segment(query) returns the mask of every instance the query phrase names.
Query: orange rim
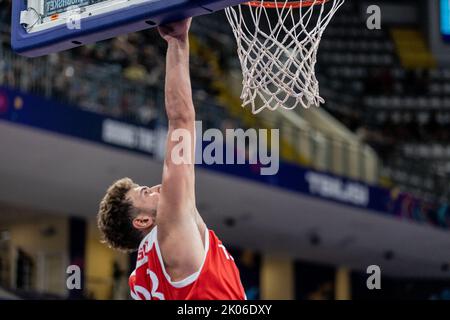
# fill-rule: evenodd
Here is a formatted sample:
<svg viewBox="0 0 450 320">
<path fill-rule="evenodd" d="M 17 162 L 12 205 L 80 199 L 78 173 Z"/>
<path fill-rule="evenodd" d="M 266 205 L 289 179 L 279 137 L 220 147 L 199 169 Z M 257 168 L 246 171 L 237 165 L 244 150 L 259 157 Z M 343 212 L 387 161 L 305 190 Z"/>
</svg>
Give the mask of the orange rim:
<svg viewBox="0 0 450 320">
<path fill-rule="evenodd" d="M 280 9 L 285 7 L 290 8 L 294 8 L 309 7 L 315 5 L 319 5 L 329 1 L 330 0 L 304 0 L 302 1 L 283 2 L 267 1 L 250 1 L 246 3 L 248 5 L 254 7 L 276 8 Z"/>
</svg>

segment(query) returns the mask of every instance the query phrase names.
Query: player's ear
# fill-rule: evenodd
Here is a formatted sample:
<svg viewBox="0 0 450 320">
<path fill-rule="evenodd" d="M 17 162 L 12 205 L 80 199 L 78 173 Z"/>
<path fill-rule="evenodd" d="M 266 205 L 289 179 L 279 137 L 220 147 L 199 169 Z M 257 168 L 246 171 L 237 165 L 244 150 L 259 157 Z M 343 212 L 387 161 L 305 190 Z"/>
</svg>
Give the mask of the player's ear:
<svg viewBox="0 0 450 320">
<path fill-rule="evenodd" d="M 142 213 L 137 216 L 137 217 L 133 219 L 132 223 L 134 228 L 138 229 L 139 230 L 143 230 L 148 229 L 153 226 L 154 222 L 154 216 L 153 218 L 151 214 Z"/>
</svg>

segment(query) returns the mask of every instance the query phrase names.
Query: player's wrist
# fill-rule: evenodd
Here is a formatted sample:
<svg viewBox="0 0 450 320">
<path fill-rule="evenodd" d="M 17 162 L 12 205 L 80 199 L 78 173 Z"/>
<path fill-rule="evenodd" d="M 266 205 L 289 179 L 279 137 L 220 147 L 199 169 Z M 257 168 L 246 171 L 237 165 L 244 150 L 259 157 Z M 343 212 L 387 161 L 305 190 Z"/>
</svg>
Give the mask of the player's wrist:
<svg viewBox="0 0 450 320">
<path fill-rule="evenodd" d="M 166 39 L 169 45 L 186 46 L 188 45 L 189 41 L 188 34 L 184 35 L 175 37 L 171 37 L 167 39 Z"/>
</svg>

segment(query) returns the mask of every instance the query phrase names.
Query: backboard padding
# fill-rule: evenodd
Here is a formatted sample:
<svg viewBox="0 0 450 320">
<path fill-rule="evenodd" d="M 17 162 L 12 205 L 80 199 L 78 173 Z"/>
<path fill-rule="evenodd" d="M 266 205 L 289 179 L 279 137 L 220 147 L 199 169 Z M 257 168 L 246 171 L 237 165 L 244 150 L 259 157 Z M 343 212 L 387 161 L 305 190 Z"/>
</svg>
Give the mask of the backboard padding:
<svg viewBox="0 0 450 320">
<path fill-rule="evenodd" d="M 27 9 L 26 1 L 13 1 L 12 24 L 12 37 L 11 42 L 14 51 L 22 55 L 30 57 L 36 57 L 73 48 L 82 45 L 93 43 L 120 35 L 135 32 L 154 27 L 161 24 L 199 15 L 208 14 L 221 9 L 244 2 L 243 0 L 160 0 L 140 1 L 135 0 L 141 4 L 130 5 L 126 8 L 94 16 L 81 18 L 81 29 L 69 29 L 65 22 L 50 29 L 36 32 L 28 32 L 20 22 L 20 14 Z"/>
</svg>

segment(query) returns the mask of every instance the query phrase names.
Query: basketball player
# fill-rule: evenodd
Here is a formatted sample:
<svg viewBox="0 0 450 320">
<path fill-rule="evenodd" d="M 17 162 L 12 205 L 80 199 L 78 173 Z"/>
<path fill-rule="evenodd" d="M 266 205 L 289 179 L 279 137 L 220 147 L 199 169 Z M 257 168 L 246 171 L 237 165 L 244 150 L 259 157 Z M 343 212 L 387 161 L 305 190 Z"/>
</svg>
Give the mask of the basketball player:
<svg viewBox="0 0 450 320">
<path fill-rule="evenodd" d="M 166 80 L 165 97 L 166 111 L 169 122 L 167 145 L 161 185 L 150 187 L 137 185 L 127 178 L 115 182 L 108 190 L 100 205 L 98 217 L 98 225 L 106 242 L 110 247 L 125 251 L 138 251 L 136 268 L 129 278 L 131 294 L 134 299 L 170 299 L 183 300 L 191 299 L 200 300 L 213 299 L 217 300 L 246 299 L 238 270 L 232 258 L 213 231 L 208 230 L 196 207 L 195 192 L 194 152 L 195 148 L 195 112 L 192 99 L 189 69 L 189 48 L 188 35 L 191 19 L 182 21 L 159 27 L 159 32 L 168 44 L 166 67 Z M 191 150 L 185 151 L 189 153 L 184 165 L 172 159 L 172 152 L 180 139 L 176 132 L 189 133 Z"/>
</svg>

